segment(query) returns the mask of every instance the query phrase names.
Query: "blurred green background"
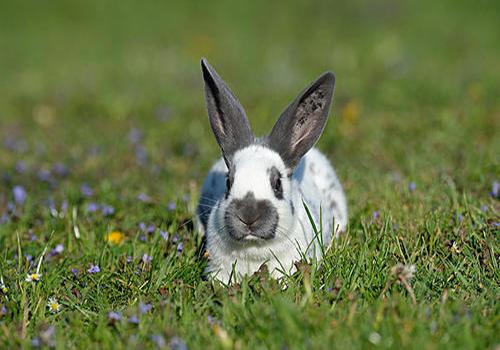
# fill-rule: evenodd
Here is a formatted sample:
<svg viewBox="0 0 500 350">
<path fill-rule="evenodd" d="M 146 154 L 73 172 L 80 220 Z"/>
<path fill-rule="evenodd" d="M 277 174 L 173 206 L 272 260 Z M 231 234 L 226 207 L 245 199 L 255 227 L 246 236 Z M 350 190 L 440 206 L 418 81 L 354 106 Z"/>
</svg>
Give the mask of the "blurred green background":
<svg viewBox="0 0 500 350">
<path fill-rule="evenodd" d="M 347 192 L 353 220 L 359 220 L 356 214 L 379 209 L 421 216 L 447 199 L 446 189 L 487 197 L 492 181 L 498 180 L 500 140 L 500 46 L 499 3 L 484 1 L 444 1 L 436 2 L 358 1 L 292 1 L 284 3 L 219 1 L 214 3 L 182 2 L 86 1 L 2 2 L 0 12 L 0 138 L 7 144 L 19 144 L 21 153 L 0 147 L 0 168 L 13 169 L 20 160 L 33 174 L 50 171 L 56 161 L 70 167 L 72 178 L 50 194 L 56 197 L 79 182 L 98 186 L 104 181 L 116 198 L 144 191 L 155 195 L 160 204 L 180 197 L 184 192 L 196 197 L 205 172 L 220 153 L 207 122 L 199 60 L 206 56 L 243 103 L 256 134 L 268 133 L 282 110 L 310 82 L 327 69 L 336 73 L 336 89 L 330 121 L 318 146 L 332 159 Z M 423 207 L 402 212 L 400 198 L 394 196 L 394 185 L 404 188 L 414 181 L 422 191 Z M 25 176 L 29 189 L 47 197 L 45 188 L 29 184 L 31 177 Z M 6 192 L 19 177 L 5 182 Z"/>
<path fill-rule="evenodd" d="M 0 137 L 12 136 L 25 139 L 34 147 L 39 143 L 44 150 L 39 156 L 73 162 L 86 176 L 123 171 L 127 160 L 127 133 L 136 127 L 145 133 L 150 162 L 166 173 L 163 180 L 188 178 L 198 181 L 218 151 L 206 121 L 199 64 L 200 57 L 206 56 L 239 97 L 246 109 L 255 132 L 261 134 L 269 131 L 281 111 L 304 86 L 326 70 L 335 71 L 337 78 L 336 93 L 331 121 L 319 145 L 333 158 L 348 186 L 368 186 L 366 172 L 379 175 L 394 171 L 414 177 L 442 171 L 477 177 L 490 175 L 498 164 L 498 149 L 500 56 L 498 2 L 463 1 L 417 2 L 381 1 L 318 2 L 296 1 L 283 3 L 218 1 L 213 3 L 183 2 L 82 1 L 3 2 L 0 8 Z M 85 170 L 85 152 L 92 147 L 102 147 L 102 164 Z M 181 168 L 169 173 L 172 163 Z M 9 156 L 2 153 L 3 166 Z"/>
<path fill-rule="evenodd" d="M 284 2 L 256 1 L 5 1 L 0 2 L 0 248 L 0 270 L 12 292 L 0 302 L 7 310 L 4 323 L 0 310 L 0 337 L 16 346 L 27 345 L 47 321 L 57 325 L 60 348 L 92 346 L 131 348 L 137 345 L 126 322 L 111 328 L 107 314 L 112 309 L 131 313 L 140 299 L 154 303 L 154 315 L 142 318 L 137 338 L 149 340 L 154 331 L 167 338 L 179 333 L 190 345 L 221 347 L 228 338 L 206 316 L 218 317 L 231 337 L 250 347 L 324 347 L 328 338 L 343 348 L 353 345 L 415 346 L 484 347 L 498 342 L 498 235 L 500 158 L 500 1 L 288 1 Z M 190 223 L 203 178 L 219 152 L 206 115 L 199 58 L 206 57 L 241 100 L 256 134 L 268 133 L 281 112 L 305 86 L 326 70 L 334 71 L 337 79 L 332 115 L 318 146 L 332 159 L 349 199 L 350 228 L 326 261 L 327 269 L 312 276 L 312 293 L 307 274 L 292 279 L 286 292 L 271 283 L 230 292 L 201 280 L 202 264 L 195 258 L 196 242 Z M 66 244 L 64 254 L 44 261 L 44 282 L 29 290 L 23 280 L 31 265 L 17 261 L 16 231 L 24 253 L 38 257 L 46 245 Z M 419 305 L 413 305 L 399 284 L 385 300 L 393 266 L 399 263 L 416 264 L 415 292 Z M 185 251 L 177 253 L 177 241 L 160 239 L 158 233 L 141 242 L 140 222 L 152 223 L 179 236 Z M 138 262 L 145 253 L 154 257 L 150 271 L 141 275 L 123 261 L 130 254 Z M 124 233 L 125 245 L 108 248 L 106 234 L 116 228 Z M 26 188 L 27 203 L 12 210 L 14 185 Z M 44 305 L 51 295 L 63 302 L 63 312 L 51 316 Z M 91 213 L 87 206 L 93 201 L 114 206 L 111 214 Z M 49 199 L 70 209 L 55 217 L 46 205 Z M 101 263 L 102 275 L 86 274 L 89 263 Z M 77 221 L 83 237 L 76 241 L 72 229 Z M 75 266 L 82 272 L 78 280 L 68 277 Z M 146 204 L 137 199 L 141 192 L 151 197 Z M 90 196 L 80 186 L 85 183 L 95 190 Z M 69 214 L 74 207 L 78 220 Z M 30 239 L 34 231 L 40 239 Z"/>
</svg>

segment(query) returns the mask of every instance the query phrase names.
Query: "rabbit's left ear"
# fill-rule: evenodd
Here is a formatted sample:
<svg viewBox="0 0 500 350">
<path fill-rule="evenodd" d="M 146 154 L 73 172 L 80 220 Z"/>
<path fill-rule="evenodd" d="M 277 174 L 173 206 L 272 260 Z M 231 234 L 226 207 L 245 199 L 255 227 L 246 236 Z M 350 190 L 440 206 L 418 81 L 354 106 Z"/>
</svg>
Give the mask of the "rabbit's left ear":
<svg viewBox="0 0 500 350">
<path fill-rule="evenodd" d="M 271 132 L 268 139 L 268 143 L 271 148 L 279 153 L 288 168 L 293 169 L 309 149 L 311 149 L 318 140 L 322 133 L 326 124 L 334 90 L 335 80 L 334 74 L 330 72 L 326 72 L 303 91 L 287 108 L 281 115 Z"/>
<path fill-rule="evenodd" d="M 223 156 L 228 167 L 235 152 L 238 150 L 246 147 L 253 143 L 254 137 L 244 110 L 240 103 L 214 69 L 209 64 L 205 59 L 201 59 L 201 64 L 205 86 L 205 92 L 206 102 L 210 124 L 219 145 L 222 151 Z"/>
</svg>

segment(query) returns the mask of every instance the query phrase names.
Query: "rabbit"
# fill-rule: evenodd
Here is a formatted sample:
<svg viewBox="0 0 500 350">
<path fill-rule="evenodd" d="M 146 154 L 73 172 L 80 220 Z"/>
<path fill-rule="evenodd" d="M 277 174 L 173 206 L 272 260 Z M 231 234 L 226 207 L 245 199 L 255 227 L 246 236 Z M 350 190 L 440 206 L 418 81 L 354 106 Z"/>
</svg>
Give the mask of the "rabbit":
<svg viewBox="0 0 500 350">
<path fill-rule="evenodd" d="M 319 260 L 334 238 L 346 230 L 348 219 L 346 198 L 340 182 L 330 162 L 320 151 L 313 147 L 325 128 L 334 91 L 335 75 L 327 71 L 301 92 L 297 98 L 284 110 L 268 136 L 258 138 L 253 135 L 244 109 L 226 84 L 203 57 L 201 65 L 205 88 L 205 97 L 210 125 L 222 152 L 222 157 L 213 165 L 203 184 L 196 212 L 196 221 L 198 229 L 203 236 L 208 262 L 205 274 L 223 282 L 232 283 L 257 271 L 265 263 L 274 279 L 295 272 L 295 262 L 304 257 Z M 311 219 L 319 233 L 315 234 Z"/>
</svg>

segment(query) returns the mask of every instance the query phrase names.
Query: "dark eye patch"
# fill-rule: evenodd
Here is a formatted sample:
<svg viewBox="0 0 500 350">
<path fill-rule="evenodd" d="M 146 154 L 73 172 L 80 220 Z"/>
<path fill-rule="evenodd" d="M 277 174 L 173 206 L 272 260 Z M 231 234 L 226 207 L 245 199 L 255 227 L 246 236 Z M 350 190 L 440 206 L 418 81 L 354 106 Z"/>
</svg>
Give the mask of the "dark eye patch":
<svg viewBox="0 0 500 350">
<path fill-rule="evenodd" d="M 282 176 L 280 172 L 277 168 L 273 166 L 269 171 L 270 177 L 270 183 L 273 190 L 276 198 L 280 200 L 283 199 L 283 195 L 282 180 L 281 181 Z"/>
</svg>

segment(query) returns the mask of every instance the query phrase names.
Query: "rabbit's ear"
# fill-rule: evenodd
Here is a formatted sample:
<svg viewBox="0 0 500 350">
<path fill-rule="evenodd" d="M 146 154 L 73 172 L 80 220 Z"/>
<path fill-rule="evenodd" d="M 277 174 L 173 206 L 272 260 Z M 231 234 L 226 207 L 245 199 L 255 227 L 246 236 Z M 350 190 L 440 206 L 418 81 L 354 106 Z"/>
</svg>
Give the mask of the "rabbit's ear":
<svg viewBox="0 0 500 350">
<path fill-rule="evenodd" d="M 335 84 L 335 78 L 334 74 L 330 72 L 326 72 L 302 92 L 287 108 L 281 115 L 271 132 L 268 139 L 269 146 L 280 154 L 286 165 L 292 169 L 297 165 L 304 154 L 313 147 L 321 135 L 326 124 Z"/>
<path fill-rule="evenodd" d="M 244 110 L 240 103 L 214 69 L 209 64 L 206 59 L 202 59 L 201 64 L 205 86 L 205 96 L 209 119 L 211 126 L 217 141 L 220 146 L 224 158 L 228 166 L 235 152 L 253 143 L 254 139 L 249 123 Z"/>
</svg>

